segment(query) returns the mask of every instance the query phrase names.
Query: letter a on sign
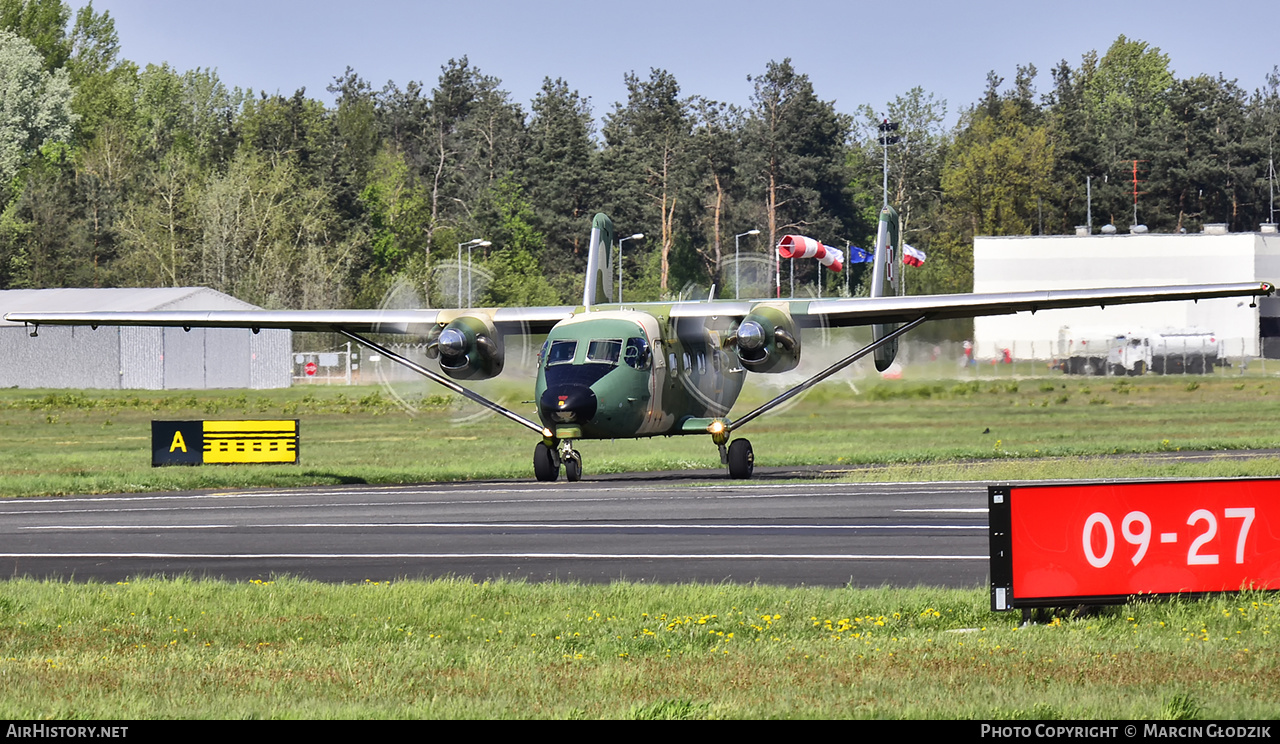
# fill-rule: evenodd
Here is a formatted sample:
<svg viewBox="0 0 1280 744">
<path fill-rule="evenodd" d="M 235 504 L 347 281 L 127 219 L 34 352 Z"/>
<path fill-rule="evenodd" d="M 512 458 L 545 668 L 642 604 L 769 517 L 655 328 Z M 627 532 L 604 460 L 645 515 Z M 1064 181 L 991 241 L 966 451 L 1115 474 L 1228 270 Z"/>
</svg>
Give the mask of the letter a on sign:
<svg viewBox="0 0 1280 744">
<path fill-rule="evenodd" d="M 201 421 L 152 421 L 152 466 L 175 465 L 201 465 L 203 458 L 204 442 Z"/>
</svg>

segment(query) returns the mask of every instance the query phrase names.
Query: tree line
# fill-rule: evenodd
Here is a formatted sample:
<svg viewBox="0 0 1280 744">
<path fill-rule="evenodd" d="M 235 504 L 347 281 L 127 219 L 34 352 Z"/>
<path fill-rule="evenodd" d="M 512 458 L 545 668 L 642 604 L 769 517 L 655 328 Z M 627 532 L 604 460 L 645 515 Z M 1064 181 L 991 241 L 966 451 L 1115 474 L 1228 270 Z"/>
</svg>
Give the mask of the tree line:
<svg viewBox="0 0 1280 744">
<path fill-rule="evenodd" d="M 349 68 L 333 80 L 329 106 L 299 90 L 291 96 L 256 94 L 226 85 L 212 70 L 184 70 L 123 60 L 111 17 L 86 5 L 75 14 L 60 0 L 0 0 L 0 288 L 203 285 L 274 308 L 377 307 L 398 287 L 432 288 L 420 301 L 446 307 L 457 301 L 432 277 L 454 269 L 459 244 L 484 239 L 472 258 L 489 276 L 475 304 L 559 304 L 580 298 L 590 220 L 600 210 L 612 216 L 620 236 L 645 233 L 621 251 L 627 299 L 655 300 L 732 287 L 735 238 L 752 254 L 764 254 L 786 233 L 806 234 L 836 246 L 870 244 L 882 198 L 882 161 L 888 156 L 890 201 L 901 211 L 903 240 L 929 253 L 925 267 L 908 269 L 907 289 L 913 293 L 971 290 L 973 235 L 1067 234 L 1087 219 L 1126 231 L 1136 219 L 1153 231 L 1196 231 L 1207 222 L 1253 231 L 1271 216 L 1270 170 L 1280 126 L 1280 68 L 1273 69 L 1262 88 L 1248 93 L 1222 76 L 1176 79 L 1160 49 L 1122 36 L 1105 52 L 1056 65 L 1042 94 L 1034 66 L 1017 67 L 1011 83 L 990 72 L 984 95 L 946 128 L 947 102 L 917 87 L 880 107 L 838 111 L 789 60 L 775 61 L 750 77 L 754 92 L 745 108 L 686 93 L 665 69 L 625 75 L 627 97 L 604 114 L 598 132 L 592 103 L 563 79 L 547 79 L 527 109 L 464 57 L 443 66 L 435 82 L 374 87 Z M 799 261 L 796 281 L 811 288 L 821 268 Z M 847 290 L 859 293 L 864 268 L 854 265 Z M 899 123 L 886 153 L 880 123 Z M 847 289 L 831 276 L 822 284 L 830 295 Z"/>
</svg>

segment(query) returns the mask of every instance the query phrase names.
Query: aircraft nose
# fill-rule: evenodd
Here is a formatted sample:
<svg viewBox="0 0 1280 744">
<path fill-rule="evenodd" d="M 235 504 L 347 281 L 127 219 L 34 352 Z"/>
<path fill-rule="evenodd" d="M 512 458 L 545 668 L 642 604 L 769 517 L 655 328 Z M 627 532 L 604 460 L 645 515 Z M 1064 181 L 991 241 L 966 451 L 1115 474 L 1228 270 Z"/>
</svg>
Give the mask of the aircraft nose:
<svg viewBox="0 0 1280 744">
<path fill-rule="evenodd" d="M 545 419 L 558 423 L 581 423 L 591 421 L 595 416 L 597 409 L 597 399 L 595 394 L 589 387 L 578 385 L 562 385 L 546 389 L 541 398 L 539 407 L 544 414 Z"/>
</svg>

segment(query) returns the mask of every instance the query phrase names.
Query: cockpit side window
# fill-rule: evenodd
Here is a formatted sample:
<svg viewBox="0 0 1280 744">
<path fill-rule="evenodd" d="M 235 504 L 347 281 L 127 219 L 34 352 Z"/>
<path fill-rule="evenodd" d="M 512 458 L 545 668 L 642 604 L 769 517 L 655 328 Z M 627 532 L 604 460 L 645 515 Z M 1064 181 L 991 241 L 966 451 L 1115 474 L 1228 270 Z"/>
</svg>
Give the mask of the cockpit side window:
<svg viewBox="0 0 1280 744">
<path fill-rule="evenodd" d="M 636 369 L 643 370 L 648 368 L 650 360 L 650 353 L 648 343 L 645 338 L 637 337 L 632 337 L 627 340 L 626 348 L 623 357 L 626 364 Z"/>
<path fill-rule="evenodd" d="M 589 342 L 586 362 L 617 364 L 621 353 L 622 341 L 619 339 L 597 340 Z"/>
<path fill-rule="evenodd" d="M 547 357 L 547 365 L 565 364 L 573 362 L 576 352 L 577 340 L 558 340 L 551 342 Z"/>
</svg>

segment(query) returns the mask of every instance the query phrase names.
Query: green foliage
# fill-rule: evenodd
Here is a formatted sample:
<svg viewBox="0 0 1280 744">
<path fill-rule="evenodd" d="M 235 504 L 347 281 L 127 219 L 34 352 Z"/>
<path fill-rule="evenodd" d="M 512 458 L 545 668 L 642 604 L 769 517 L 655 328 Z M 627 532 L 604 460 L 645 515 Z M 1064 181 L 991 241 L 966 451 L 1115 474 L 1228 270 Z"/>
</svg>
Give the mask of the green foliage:
<svg viewBox="0 0 1280 744">
<path fill-rule="evenodd" d="M 376 274 L 393 275 L 405 270 L 410 258 L 423 252 L 425 247 L 426 227 L 429 221 L 429 207 L 427 195 L 420 181 L 411 175 L 408 164 L 402 154 L 392 149 L 383 148 L 374 155 L 366 186 L 359 195 L 365 208 L 370 232 L 370 247 L 372 254 L 372 266 L 368 269 Z"/>
<path fill-rule="evenodd" d="M 594 118 L 588 99 L 571 90 L 564 80 L 546 78 L 532 105 L 530 122 L 528 159 L 523 180 L 531 204 L 535 205 L 539 224 L 546 238 L 546 250 L 538 259 L 544 273 L 557 287 L 573 280 L 570 275 L 580 272 L 585 265 L 585 250 L 590 221 L 595 211 L 601 210 L 601 177 L 594 138 Z"/>
<path fill-rule="evenodd" d="M 1160 114 L 1165 104 L 1164 98 L 1175 81 L 1169 69 L 1169 57 L 1142 41 L 1129 39 L 1120 34 L 1090 74 L 1085 89 L 1085 101 L 1104 132 L 1116 132 L 1118 128 L 1152 120 Z"/>
<path fill-rule="evenodd" d="M 1085 220 L 1084 180 L 1092 176 L 1094 224 L 1131 222 L 1133 160 L 1145 185 L 1137 217 L 1155 230 L 1194 230 L 1207 221 L 1246 231 L 1269 216 L 1267 167 L 1280 138 L 1280 67 L 1252 94 L 1220 76 L 1174 77 L 1169 57 L 1150 44 L 1120 36 L 1106 51 L 1054 66 L 1050 94 L 1037 96 L 1034 66 L 1018 67 L 1009 87 L 995 72 L 952 132 L 941 130 L 948 103 L 917 86 L 874 110 L 839 111 L 790 60 L 772 61 L 751 78 L 753 93 L 747 110 L 683 91 L 670 71 L 626 74 L 627 99 L 612 105 L 599 140 L 591 103 L 564 80 L 547 78 L 528 111 L 464 56 L 443 65 L 435 81 L 374 89 L 350 67 L 332 81 L 333 106 L 305 94 L 254 96 L 223 83 L 211 68 L 182 71 L 155 61 L 125 61 L 111 14 L 54 0 L 0 0 L 0 283 L 1 287 L 205 284 L 272 307 L 374 306 L 396 286 L 412 284 L 430 301 L 442 300 L 431 272 L 455 255 L 457 243 L 479 236 L 494 243 L 482 256 L 495 276 L 488 302 L 572 302 L 580 295 L 590 219 L 599 210 L 612 215 L 621 236 L 641 231 L 647 238 L 627 243 L 621 261 L 630 299 L 659 299 L 716 283 L 725 295 L 731 286 L 728 256 L 732 237 L 754 228 L 762 233 L 741 243 L 748 260 L 766 256 L 784 233 L 804 233 L 833 245 L 869 245 L 882 196 L 879 121 L 899 121 L 901 142 L 889 148 L 890 199 L 901 213 L 901 238 L 929 254 L 925 266 L 905 269 L 904 285 L 909 293 L 963 292 L 972 288 L 972 238 L 978 234 L 1066 233 Z M 799 261 L 797 283 L 813 286 L 817 264 Z M 848 285 L 856 295 L 865 267 L 855 266 Z M 963 337 L 967 331 L 935 325 L 933 332 Z M 512 206 L 513 184 L 523 205 Z"/>
<path fill-rule="evenodd" d="M 0 0 L 0 30 L 9 31 L 27 40 L 40 56 L 44 71 L 51 73 L 64 65 L 72 51 L 72 46 L 66 35 L 66 29 L 70 16 L 70 8 L 61 0 Z"/>
<path fill-rule="evenodd" d="M 865 235 L 869 227 L 859 224 L 846 190 L 851 178 L 845 169 L 847 141 L 852 123 L 851 117 L 837 112 L 833 103 L 819 100 L 807 75 L 801 74 L 786 60 L 768 63 L 765 73 L 753 78 L 752 110 L 744 128 L 745 168 L 752 195 L 762 207 L 762 228 L 771 247 L 777 244 L 783 234 L 803 225 L 805 232 L 820 236 Z"/>
<path fill-rule="evenodd" d="M 1053 161 L 1053 146 L 1046 127 L 1029 125 L 1023 120 L 1018 102 L 1008 99 L 1000 103 L 994 116 L 982 108 L 970 113 L 973 118 L 951 152 L 941 185 L 960 216 L 964 214 L 968 235 L 1019 235 L 1032 234 L 1037 215 L 1037 200 L 1050 196 Z"/>
<path fill-rule="evenodd" d="M 7 183 L 17 175 L 20 167 L 45 143 L 69 140 L 76 116 L 71 109 L 72 92 L 67 71 L 59 69 L 49 71 L 45 66 L 36 47 L 19 35 L 0 29 L 0 183 Z"/>
<path fill-rule="evenodd" d="M 492 277 L 482 303 L 487 306 L 544 306 L 558 304 L 562 299 L 539 270 L 535 257 L 545 249 L 545 238 L 531 224 L 536 220 L 531 206 L 525 198 L 521 187 L 510 178 L 497 180 L 493 188 L 493 199 L 498 215 L 498 223 L 491 233 L 495 242 L 504 247 L 491 255 L 485 266 Z"/>
</svg>

